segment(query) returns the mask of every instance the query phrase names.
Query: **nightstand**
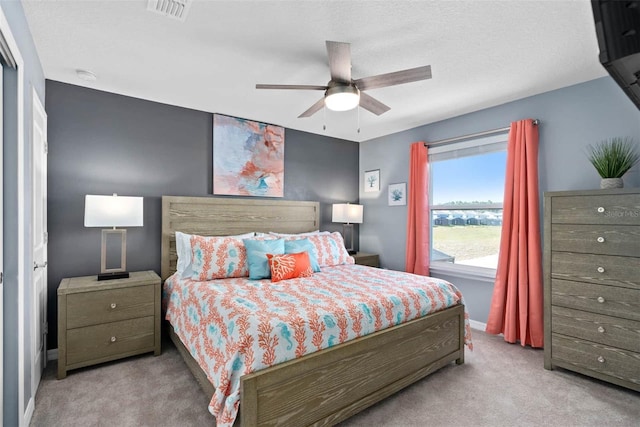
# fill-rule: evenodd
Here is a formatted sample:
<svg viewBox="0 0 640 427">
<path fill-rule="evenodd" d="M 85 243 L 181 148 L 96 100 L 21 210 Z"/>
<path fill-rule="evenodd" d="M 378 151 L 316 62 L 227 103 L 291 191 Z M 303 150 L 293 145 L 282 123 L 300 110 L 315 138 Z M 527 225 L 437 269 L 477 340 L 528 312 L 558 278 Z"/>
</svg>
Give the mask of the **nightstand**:
<svg viewBox="0 0 640 427">
<path fill-rule="evenodd" d="M 352 255 L 355 260 L 355 264 L 361 265 L 365 265 L 373 267 L 379 267 L 379 254 L 373 254 L 360 252 L 356 252 L 358 253 Z"/>
<path fill-rule="evenodd" d="M 157 357 L 161 352 L 160 322 L 161 318 L 161 278 L 153 271 L 130 272 L 130 278 L 111 280 L 97 281 L 97 276 L 66 278 L 62 280 L 57 291 L 58 299 L 58 379 L 65 378 L 68 370 L 79 368 L 152 351 Z"/>
</svg>

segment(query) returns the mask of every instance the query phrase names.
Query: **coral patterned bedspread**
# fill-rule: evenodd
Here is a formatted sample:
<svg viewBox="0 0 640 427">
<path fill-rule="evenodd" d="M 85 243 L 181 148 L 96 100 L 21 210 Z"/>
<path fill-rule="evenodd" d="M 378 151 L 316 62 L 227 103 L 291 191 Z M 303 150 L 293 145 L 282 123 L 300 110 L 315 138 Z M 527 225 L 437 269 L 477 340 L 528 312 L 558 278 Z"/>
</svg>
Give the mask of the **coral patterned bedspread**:
<svg viewBox="0 0 640 427">
<path fill-rule="evenodd" d="M 231 426 L 236 418 L 239 406 L 240 377 L 246 374 L 426 315 L 464 302 L 460 291 L 452 284 L 443 280 L 400 272 L 357 265 L 341 265 L 325 268 L 311 277 L 294 279 L 273 283 L 269 280 L 249 280 L 245 278 L 222 279 L 202 282 L 179 278 L 175 275 L 166 280 L 164 287 L 164 301 L 166 308 L 166 318 L 216 389 L 208 410 L 216 417 L 218 426 Z M 471 349 L 470 330 L 466 313 L 465 343 Z"/>
</svg>

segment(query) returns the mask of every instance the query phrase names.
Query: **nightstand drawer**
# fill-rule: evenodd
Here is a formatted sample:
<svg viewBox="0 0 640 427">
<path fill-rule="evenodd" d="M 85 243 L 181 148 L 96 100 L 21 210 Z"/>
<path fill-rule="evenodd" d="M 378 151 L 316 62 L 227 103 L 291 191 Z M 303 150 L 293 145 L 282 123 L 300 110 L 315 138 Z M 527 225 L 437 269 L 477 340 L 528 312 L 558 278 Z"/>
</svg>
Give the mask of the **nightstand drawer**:
<svg viewBox="0 0 640 427">
<path fill-rule="evenodd" d="M 153 316 L 155 307 L 154 286 L 140 286 L 83 293 L 69 294 L 67 298 L 67 325 L 68 329 L 147 316 Z"/>
<path fill-rule="evenodd" d="M 579 338 L 598 343 L 616 347 L 640 353 L 640 322 L 616 317 L 602 315 L 578 310 L 574 310 L 562 307 L 552 306 L 552 313 L 553 319 L 552 328 L 552 332 Z"/>
<path fill-rule="evenodd" d="M 379 267 L 379 255 L 375 254 L 371 254 L 359 252 L 353 255 L 355 262 L 355 264 L 368 266 L 375 267 Z"/>
<path fill-rule="evenodd" d="M 72 365 L 87 362 L 93 362 L 106 361 L 116 357 L 121 357 L 146 351 L 153 351 L 155 346 L 154 329 L 154 315 L 146 317 L 74 329 L 67 331 L 66 365 Z"/>
</svg>

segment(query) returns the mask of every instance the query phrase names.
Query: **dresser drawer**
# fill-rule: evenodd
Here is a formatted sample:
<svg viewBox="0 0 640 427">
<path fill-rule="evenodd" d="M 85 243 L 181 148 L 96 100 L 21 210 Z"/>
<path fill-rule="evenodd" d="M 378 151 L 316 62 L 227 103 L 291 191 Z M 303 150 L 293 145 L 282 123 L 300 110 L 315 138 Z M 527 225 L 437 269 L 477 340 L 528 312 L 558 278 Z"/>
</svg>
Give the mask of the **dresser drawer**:
<svg viewBox="0 0 640 427">
<path fill-rule="evenodd" d="M 634 225 L 640 224 L 640 194 L 607 194 L 581 195 L 557 197 L 553 197 L 551 208 L 551 223 L 582 224 Z"/>
<path fill-rule="evenodd" d="M 632 288 L 640 290 L 640 258 L 585 254 L 564 252 L 558 252 L 552 251 L 551 262 L 551 278 L 579 281 Z"/>
<path fill-rule="evenodd" d="M 573 224 L 553 224 L 551 232 L 552 244 L 551 251 L 561 251 L 596 254 L 628 256 L 640 256 L 640 227 L 628 226 L 577 225 Z"/>
<path fill-rule="evenodd" d="M 585 369 L 623 381 L 625 386 L 640 391 L 640 370 L 638 366 L 640 362 L 640 354 L 584 340 L 553 334 L 551 346 L 552 358 L 556 361 L 563 361 L 562 366 L 570 367 L 579 372 L 586 373 Z"/>
<path fill-rule="evenodd" d="M 72 365 L 87 362 L 99 362 L 147 351 L 153 351 L 155 346 L 154 327 L 154 316 L 145 317 L 86 327 L 67 330 L 66 365 Z"/>
<path fill-rule="evenodd" d="M 155 305 L 154 286 L 150 285 L 82 293 L 71 294 L 67 295 L 67 328 L 74 328 L 147 316 L 153 316 Z"/>
<path fill-rule="evenodd" d="M 553 279 L 551 287 L 551 304 L 555 306 L 560 306 L 628 319 L 640 321 L 640 290 L 618 287 L 579 282 L 575 282 Z"/>
<path fill-rule="evenodd" d="M 616 347 L 640 353 L 640 322 L 621 318 L 596 314 L 594 313 L 570 309 L 564 307 L 552 306 L 552 313 L 553 318 L 552 325 L 552 333 L 556 333 L 579 338 L 598 343 Z"/>
</svg>

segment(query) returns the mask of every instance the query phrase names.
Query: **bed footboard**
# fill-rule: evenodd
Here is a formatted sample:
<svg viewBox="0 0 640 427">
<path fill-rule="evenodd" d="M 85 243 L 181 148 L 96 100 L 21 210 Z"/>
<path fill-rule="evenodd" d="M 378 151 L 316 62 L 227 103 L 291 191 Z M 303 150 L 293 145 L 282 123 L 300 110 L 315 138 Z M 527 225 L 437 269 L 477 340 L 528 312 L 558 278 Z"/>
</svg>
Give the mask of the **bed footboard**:
<svg viewBox="0 0 640 427">
<path fill-rule="evenodd" d="M 451 362 L 464 363 L 464 306 L 460 305 L 330 348 L 242 377 L 240 413 L 243 426 L 322 425 L 333 425 L 359 412 Z"/>
</svg>

